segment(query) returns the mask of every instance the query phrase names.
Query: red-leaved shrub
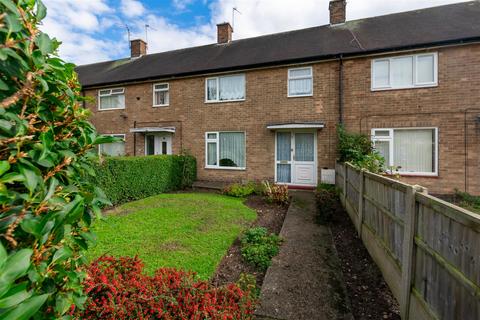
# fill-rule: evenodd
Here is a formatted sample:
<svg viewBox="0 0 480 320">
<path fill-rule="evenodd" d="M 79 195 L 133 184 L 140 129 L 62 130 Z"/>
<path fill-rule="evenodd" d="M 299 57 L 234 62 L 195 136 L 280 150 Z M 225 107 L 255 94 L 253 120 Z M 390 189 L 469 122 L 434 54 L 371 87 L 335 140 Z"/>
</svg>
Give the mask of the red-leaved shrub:
<svg viewBox="0 0 480 320">
<path fill-rule="evenodd" d="M 139 258 L 124 257 L 118 258 L 103 256 L 92 263 L 88 269 L 88 277 L 84 284 L 88 298 L 85 305 L 84 310 L 71 310 L 77 319 L 190 319 L 194 320 L 209 319 L 252 319 L 255 303 L 251 293 L 243 291 L 235 284 L 218 288 L 211 286 L 208 282 L 195 280 L 195 273 L 181 271 L 169 268 L 158 269 L 153 276 L 143 275 L 143 264 Z"/>
</svg>

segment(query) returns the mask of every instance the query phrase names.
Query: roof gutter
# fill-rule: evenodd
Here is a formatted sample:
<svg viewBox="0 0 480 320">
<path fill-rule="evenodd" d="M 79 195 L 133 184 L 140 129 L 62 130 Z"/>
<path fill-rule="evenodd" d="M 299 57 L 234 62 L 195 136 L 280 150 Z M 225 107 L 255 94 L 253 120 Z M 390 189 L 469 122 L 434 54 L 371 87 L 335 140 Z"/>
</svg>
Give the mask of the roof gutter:
<svg viewBox="0 0 480 320">
<path fill-rule="evenodd" d="M 233 67 L 211 69 L 175 74 L 167 75 L 156 77 L 149 77 L 127 80 L 106 82 L 90 85 L 83 86 L 84 89 L 89 89 L 108 86 L 131 83 L 139 83 L 146 82 L 181 78 L 218 73 L 222 73 L 263 68 L 270 68 L 287 65 L 296 64 L 322 62 L 334 60 L 339 60 L 341 56 L 343 60 L 349 59 L 353 59 L 403 51 L 429 49 L 433 49 L 445 47 L 472 44 L 480 42 L 480 37 L 475 37 L 473 38 L 468 38 L 452 40 L 416 45 L 393 47 L 384 49 L 370 50 L 358 52 L 326 55 L 295 59 L 282 60 L 270 62 Z"/>
</svg>

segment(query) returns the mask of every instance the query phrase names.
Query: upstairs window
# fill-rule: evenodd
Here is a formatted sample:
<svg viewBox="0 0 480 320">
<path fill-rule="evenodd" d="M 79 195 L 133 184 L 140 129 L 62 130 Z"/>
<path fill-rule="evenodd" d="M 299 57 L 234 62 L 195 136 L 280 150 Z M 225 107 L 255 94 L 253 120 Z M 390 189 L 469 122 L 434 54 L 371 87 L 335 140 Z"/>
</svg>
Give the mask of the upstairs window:
<svg viewBox="0 0 480 320">
<path fill-rule="evenodd" d="M 438 82 L 438 62 L 436 53 L 412 55 L 372 60 L 372 82 L 371 86 L 372 90 L 379 90 L 400 89 L 437 86 Z"/>
<path fill-rule="evenodd" d="M 105 89 L 99 90 L 99 105 L 97 109 L 102 110 L 125 109 L 125 99 L 124 88 L 114 88 L 112 89 Z"/>
<path fill-rule="evenodd" d="M 245 169 L 246 164 L 245 145 L 245 132 L 206 132 L 206 167 L 209 168 L 236 169 Z"/>
<path fill-rule="evenodd" d="M 104 144 L 99 145 L 99 153 L 108 156 L 124 156 L 125 154 L 125 134 L 112 134 L 109 136 L 111 136 L 123 139 L 123 141 L 116 142 L 112 143 Z"/>
<path fill-rule="evenodd" d="M 159 84 L 154 84 L 153 87 L 153 106 L 156 107 L 168 106 L 169 104 L 169 84 L 167 83 L 161 83 Z"/>
<path fill-rule="evenodd" d="M 394 167 L 396 172 L 407 175 L 437 175 L 438 141 L 437 128 L 406 128 L 390 129 L 382 128 L 382 129 L 372 129 L 372 139 L 375 148 L 385 159 L 385 165 L 388 167 Z"/>
<path fill-rule="evenodd" d="M 312 96 L 313 92 L 313 72 L 312 67 L 307 67 L 305 68 L 297 68 L 288 70 L 288 97 L 293 97 Z"/>
<path fill-rule="evenodd" d="M 244 73 L 239 75 L 234 75 L 215 77 L 206 79 L 206 102 L 213 102 L 240 101 L 245 100 L 245 77 Z"/>
</svg>

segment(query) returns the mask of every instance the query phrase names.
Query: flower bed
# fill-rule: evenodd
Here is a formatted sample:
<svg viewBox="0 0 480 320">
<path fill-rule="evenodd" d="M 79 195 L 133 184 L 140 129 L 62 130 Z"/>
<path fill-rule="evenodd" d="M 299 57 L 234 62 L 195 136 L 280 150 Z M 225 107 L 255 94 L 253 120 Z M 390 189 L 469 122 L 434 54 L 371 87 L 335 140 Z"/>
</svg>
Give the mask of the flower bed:
<svg viewBox="0 0 480 320">
<path fill-rule="evenodd" d="M 204 281 L 198 281 L 194 273 L 168 268 L 158 269 L 153 276 L 143 274 L 143 263 L 137 258 L 124 257 L 118 258 L 103 256 L 92 263 L 88 269 L 88 277 L 84 284 L 88 298 L 83 310 L 72 310 L 72 314 L 79 319 L 223 319 L 252 319 L 255 303 L 253 296 L 248 290 L 243 290 L 235 284 L 231 284 L 216 288 Z"/>
</svg>

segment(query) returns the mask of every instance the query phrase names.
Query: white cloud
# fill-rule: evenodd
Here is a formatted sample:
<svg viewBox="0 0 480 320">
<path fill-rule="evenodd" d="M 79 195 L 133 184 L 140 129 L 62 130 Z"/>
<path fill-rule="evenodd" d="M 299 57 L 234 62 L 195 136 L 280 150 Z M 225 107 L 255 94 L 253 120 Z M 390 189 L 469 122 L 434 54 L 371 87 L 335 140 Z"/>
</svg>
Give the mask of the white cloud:
<svg viewBox="0 0 480 320">
<path fill-rule="evenodd" d="M 107 5 L 106 0 L 91 0 L 87 1 L 81 0 L 44 0 L 47 10 L 47 16 L 42 23 L 41 29 L 62 42 L 59 51 L 60 56 L 68 61 L 72 61 L 79 64 L 112 59 L 112 54 L 113 50 L 118 50 L 119 46 L 112 41 L 105 39 L 98 39 L 93 36 L 105 26 L 106 22 L 99 18 L 102 16 L 112 14 L 114 11 Z"/>
<path fill-rule="evenodd" d="M 55 22 L 66 28 L 75 28 L 87 32 L 94 32 L 98 31 L 99 23 L 97 16 L 106 13 L 111 12 L 111 9 L 106 5 L 105 0 L 88 0 L 90 1 L 74 0 L 67 1 L 61 0 L 45 0 L 48 14 L 44 22 L 46 24 Z"/>
<path fill-rule="evenodd" d="M 212 18 L 212 23 L 218 23 L 232 20 L 232 8 L 236 7 L 242 14 L 235 13 L 234 34 L 234 38 L 236 39 L 284 31 L 306 27 L 319 25 L 324 18 L 328 13 L 328 0 L 326 5 L 324 0 L 302 0 L 301 2 L 297 0 L 266 0 L 260 1 L 238 0 L 225 0 L 214 3 L 212 6 L 213 13 Z"/>
<path fill-rule="evenodd" d="M 44 0 L 48 9 L 48 14 L 42 29 L 61 40 L 63 44 L 60 48 L 60 55 L 65 59 L 80 64 L 125 57 L 129 55 L 127 36 L 122 23 L 128 23 L 132 32 L 132 37 L 145 38 L 144 26 L 147 22 L 152 28 L 148 30 L 149 53 L 158 52 L 206 44 L 216 42 L 216 23 L 232 20 L 232 7 L 237 7 L 241 14 L 235 14 L 234 39 L 238 39 L 302 28 L 329 24 L 328 0 L 215 0 L 209 5 L 210 15 L 206 20 L 193 16 L 196 22 L 194 27 L 182 28 L 167 18 L 153 13 L 148 13 L 144 5 L 138 0 L 123 0 L 119 3 L 115 1 L 118 7 L 109 7 L 107 0 Z M 348 0 L 347 9 L 347 19 L 350 20 L 458 2 L 468 0 Z M 185 9 L 194 0 L 173 0 L 172 4 L 180 11 Z M 110 32 L 116 32 L 115 40 L 111 40 Z M 149 12 L 155 12 L 156 7 L 151 7 Z M 119 32 L 123 35 L 118 38 Z"/>
<path fill-rule="evenodd" d="M 188 29 L 180 29 L 177 25 L 169 23 L 165 18 L 153 15 L 148 15 L 146 22 L 142 19 L 137 21 L 133 28 L 135 30 L 132 34 L 133 38 L 145 38 L 144 27 L 145 23 L 148 23 L 151 28 L 148 29 L 148 52 L 151 53 L 171 50 L 206 44 L 214 42 L 216 37 L 215 30 L 213 27 L 207 24 Z"/>
<path fill-rule="evenodd" d="M 141 2 L 136 0 L 123 0 L 121 1 L 121 5 L 120 7 L 121 11 L 125 16 L 130 18 L 140 16 L 145 12 L 145 8 Z"/>
<path fill-rule="evenodd" d="M 182 11 L 186 9 L 188 5 L 190 5 L 195 0 L 172 0 L 172 3 L 175 8 L 180 11 Z"/>
</svg>

